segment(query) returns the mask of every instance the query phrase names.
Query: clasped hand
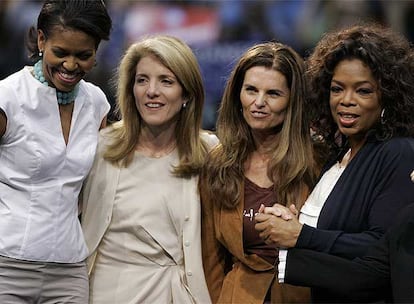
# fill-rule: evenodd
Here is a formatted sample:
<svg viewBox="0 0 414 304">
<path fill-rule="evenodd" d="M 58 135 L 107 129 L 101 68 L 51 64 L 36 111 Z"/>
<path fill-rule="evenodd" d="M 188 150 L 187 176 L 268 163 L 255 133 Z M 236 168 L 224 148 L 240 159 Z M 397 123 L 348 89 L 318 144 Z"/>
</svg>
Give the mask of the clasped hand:
<svg viewBox="0 0 414 304">
<path fill-rule="evenodd" d="M 274 245 L 280 248 L 290 248 L 295 246 L 299 235 L 303 225 L 298 221 L 298 211 L 293 204 L 288 208 L 279 204 L 275 204 L 271 207 L 266 207 L 263 205 L 260 206 L 259 211 L 255 216 L 256 223 L 254 228 L 259 232 L 259 236 L 269 245 Z"/>
</svg>

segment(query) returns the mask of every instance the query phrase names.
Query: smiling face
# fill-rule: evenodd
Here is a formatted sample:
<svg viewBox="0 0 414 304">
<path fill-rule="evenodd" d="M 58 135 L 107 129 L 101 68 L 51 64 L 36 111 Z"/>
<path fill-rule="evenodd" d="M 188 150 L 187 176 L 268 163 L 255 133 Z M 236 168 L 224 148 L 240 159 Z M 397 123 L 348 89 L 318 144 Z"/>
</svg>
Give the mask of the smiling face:
<svg viewBox="0 0 414 304">
<path fill-rule="evenodd" d="M 58 90 L 67 92 L 72 90 L 75 86 L 93 67 L 95 63 L 96 52 L 95 45 L 95 41 L 92 37 L 81 31 L 65 29 L 60 26 L 56 26 L 47 39 L 40 29 L 38 33 L 38 47 L 43 53 L 43 73 L 50 86 L 56 87 Z"/>
<path fill-rule="evenodd" d="M 338 126 L 341 133 L 348 137 L 351 143 L 360 144 L 364 142 L 367 132 L 379 121 L 381 112 L 380 97 L 376 80 L 374 79 L 370 68 L 358 59 L 347 59 L 338 63 L 334 71 L 330 91 L 330 103 L 331 113 Z"/>
<path fill-rule="evenodd" d="M 136 69 L 135 83 L 133 88 L 136 106 L 145 126 L 152 128 L 163 129 L 169 129 L 175 126 L 177 121 L 178 115 L 186 101 L 183 97 L 183 89 L 176 76 L 153 55 L 147 55 L 138 62 Z"/>
<path fill-rule="evenodd" d="M 249 126 L 256 131 L 271 131 L 283 124 L 286 115 L 286 111 L 289 103 L 290 91 L 287 85 L 286 77 L 280 72 L 261 66 L 256 66 L 247 70 L 244 79 L 240 95 L 244 118 Z"/>
</svg>

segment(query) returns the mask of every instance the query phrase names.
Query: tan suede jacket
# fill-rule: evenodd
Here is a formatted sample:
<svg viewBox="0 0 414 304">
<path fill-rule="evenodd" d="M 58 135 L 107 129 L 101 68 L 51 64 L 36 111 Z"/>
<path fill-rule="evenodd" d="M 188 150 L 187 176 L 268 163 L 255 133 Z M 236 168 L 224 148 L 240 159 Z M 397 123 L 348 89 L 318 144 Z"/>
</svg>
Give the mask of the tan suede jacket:
<svg viewBox="0 0 414 304">
<path fill-rule="evenodd" d="M 242 236 L 243 222 L 242 212 L 244 204 L 243 199 L 235 209 L 231 210 L 220 208 L 214 201 L 220 198 L 209 196 L 203 189 L 206 184 L 201 178 L 199 184 L 202 209 L 202 250 L 204 270 L 209 291 L 213 303 L 252 303 L 263 304 L 266 294 L 270 288 L 272 303 L 310 303 L 310 288 L 298 287 L 286 284 L 279 284 L 275 267 L 255 254 L 248 255 L 244 253 Z"/>
</svg>

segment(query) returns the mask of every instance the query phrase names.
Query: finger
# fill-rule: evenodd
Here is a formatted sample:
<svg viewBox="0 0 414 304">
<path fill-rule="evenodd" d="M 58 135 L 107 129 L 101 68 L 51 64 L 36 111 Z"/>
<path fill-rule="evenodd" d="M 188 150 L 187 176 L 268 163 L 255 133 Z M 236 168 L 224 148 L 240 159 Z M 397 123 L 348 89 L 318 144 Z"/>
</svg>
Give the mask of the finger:
<svg viewBox="0 0 414 304">
<path fill-rule="evenodd" d="M 265 213 L 270 213 L 276 216 L 281 217 L 285 220 L 289 220 L 293 218 L 295 216 L 289 209 L 284 206 L 280 205 L 275 205 L 272 207 L 266 207 L 265 209 Z"/>
<path fill-rule="evenodd" d="M 279 216 L 283 215 L 282 214 L 281 210 L 277 207 L 276 207 L 272 206 L 274 207 L 265 207 L 263 212 L 266 214 L 271 214 L 279 217 Z"/>
<path fill-rule="evenodd" d="M 263 204 L 261 204 L 259 208 L 258 213 L 263 213 L 265 208 L 265 205 Z"/>
<path fill-rule="evenodd" d="M 294 204 L 291 204 L 289 208 L 289 209 L 296 217 L 299 213 L 299 212 Z"/>
<path fill-rule="evenodd" d="M 273 216 L 270 214 L 261 213 L 257 213 L 256 212 L 255 217 L 256 222 L 263 222 L 271 218 Z"/>
</svg>

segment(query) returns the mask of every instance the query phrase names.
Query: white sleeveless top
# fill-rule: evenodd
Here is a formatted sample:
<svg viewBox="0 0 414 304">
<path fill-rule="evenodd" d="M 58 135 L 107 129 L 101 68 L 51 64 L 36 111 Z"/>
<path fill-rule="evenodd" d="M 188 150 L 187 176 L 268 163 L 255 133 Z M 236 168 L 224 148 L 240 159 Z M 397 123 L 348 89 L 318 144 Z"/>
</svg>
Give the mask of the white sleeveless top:
<svg viewBox="0 0 414 304">
<path fill-rule="evenodd" d="M 84 260 L 88 254 L 78 218 L 78 196 L 83 182 L 91 167 L 96 150 L 99 128 L 103 118 L 108 113 L 110 106 L 102 90 L 90 83 L 81 80 L 78 95 L 75 100 L 70 133 L 67 146 L 64 140 L 55 90 L 42 84 L 31 75 L 31 67 L 26 67 L 0 82 L 0 108 L 6 114 L 7 120 L 6 131 L 0 141 L 0 255 L 12 258 L 33 261 L 72 263 Z"/>
</svg>

